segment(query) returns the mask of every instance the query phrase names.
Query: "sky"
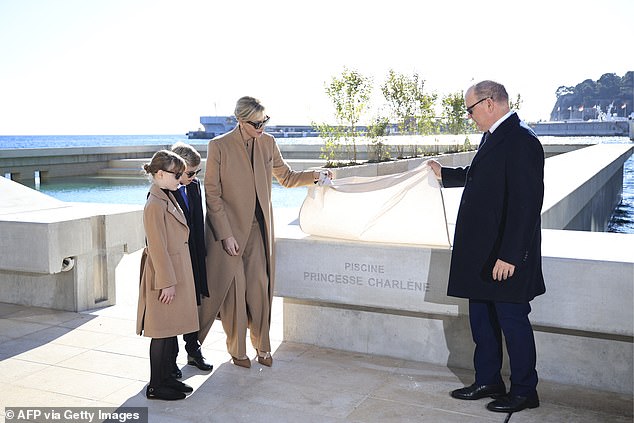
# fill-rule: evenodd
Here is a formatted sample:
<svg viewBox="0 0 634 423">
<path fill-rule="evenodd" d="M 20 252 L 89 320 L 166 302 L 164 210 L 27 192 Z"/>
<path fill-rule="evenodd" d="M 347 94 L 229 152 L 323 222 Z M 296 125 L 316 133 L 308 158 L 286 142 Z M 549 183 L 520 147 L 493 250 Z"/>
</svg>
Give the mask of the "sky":
<svg viewBox="0 0 634 423">
<path fill-rule="evenodd" d="M 428 1 L 416 0 L 324 0 L 307 2 L 295 0 L 0 0 L 0 135 L 93 134 L 182 134 L 200 128 L 199 116 L 232 115 L 237 99 L 247 94 L 261 99 L 273 125 L 295 125 L 334 121 L 333 109 L 324 87 L 346 67 L 372 79 L 374 93 L 368 118 L 382 106 L 380 89 L 390 69 L 406 75 L 418 74 L 425 83 L 425 91 L 441 96 L 465 90 L 475 82 L 488 78 L 503 83 L 512 98 L 521 95 L 520 118 L 529 121 L 547 120 L 555 102 L 557 87 L 574 85 L 610 72 L 621 76 L 634 68 L 634 0 L 514 0 L 471 1 L 461 0 Z"/>
</svg>

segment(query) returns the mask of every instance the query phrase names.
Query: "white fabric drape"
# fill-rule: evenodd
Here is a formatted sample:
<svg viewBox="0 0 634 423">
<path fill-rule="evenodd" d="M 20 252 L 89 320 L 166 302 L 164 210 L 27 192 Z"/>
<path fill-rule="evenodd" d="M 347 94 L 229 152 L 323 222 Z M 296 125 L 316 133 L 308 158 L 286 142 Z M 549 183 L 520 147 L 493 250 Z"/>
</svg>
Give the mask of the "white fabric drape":
<svg viewBox="0 0 634 423">
<path fill-rule="evenodd" d="M 299 223 L 303 232 L 313 235 L 351 240 L 416 244 L 449 247 L 450 241 L 440 185 L 429 166 L 424 162 L 419 166 L 403 173 L 374 177 L 351 177 L 334 180 L 331 185 L 313 186 L 308 189 L 307 196 L 300 210 Z"/>
</svg>

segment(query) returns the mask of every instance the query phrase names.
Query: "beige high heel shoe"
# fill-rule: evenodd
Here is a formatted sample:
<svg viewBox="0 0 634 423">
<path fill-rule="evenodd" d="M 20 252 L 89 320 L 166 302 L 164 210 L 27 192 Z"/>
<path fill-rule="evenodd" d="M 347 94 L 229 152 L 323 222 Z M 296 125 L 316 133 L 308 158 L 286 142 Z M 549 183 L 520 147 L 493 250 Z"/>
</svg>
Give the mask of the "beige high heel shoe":
<svg viewBox="0 0 634 423">
<path fill-rule="evenodd" d="M 232 356 L 232 358 L 233 364 L 244 368 L 250 368 L 251 366 L 251 362 L 249 358 L 240 359 Z"/>
<path fill-rule="evenodd" d="M 258 351 L 257 359 L 258 363 L 259 363 L 265 366 L 270 367 L 272 366 L 273 360 L 271 355 L 270 352 L 267 352 L 263 355 Z"/>
</svg>

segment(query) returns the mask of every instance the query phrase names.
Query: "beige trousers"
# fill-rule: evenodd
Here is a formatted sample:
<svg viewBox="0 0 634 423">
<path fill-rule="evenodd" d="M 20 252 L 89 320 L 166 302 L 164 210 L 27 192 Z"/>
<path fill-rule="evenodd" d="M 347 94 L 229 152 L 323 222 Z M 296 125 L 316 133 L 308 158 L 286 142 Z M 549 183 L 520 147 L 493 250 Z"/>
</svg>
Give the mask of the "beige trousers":
<svg viewBox="0 0 634 423">
<path fill-rule="evenodd" d="M 247 243 L 243 248 L 242 258 L 243 264 L 239 269 L 220 308 L 221 321 L 227 337 L 226 343 L 229 354 L 236 358 L 244 358 L 246 354 L 246 332 L 248 327 L 253 347 L 261 352 L 271 352 L 269 334 L 270 328 L 269 317 L 270 313 L 269 286 L 269 279 L 267 273 L 267 265 L 264 245 L 258 222 L 254 219 Z"/>
</svg>

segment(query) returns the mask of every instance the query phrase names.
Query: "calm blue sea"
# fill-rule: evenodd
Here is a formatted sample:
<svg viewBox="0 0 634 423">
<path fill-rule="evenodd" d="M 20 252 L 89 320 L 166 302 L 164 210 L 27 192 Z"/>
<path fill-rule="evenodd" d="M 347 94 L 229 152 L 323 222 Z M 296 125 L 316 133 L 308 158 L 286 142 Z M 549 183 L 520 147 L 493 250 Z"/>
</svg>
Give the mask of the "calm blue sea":
<svg viewBox="0 0 634 423">
<path fill-rule="evenodd" d="M 118 178 L 81 177 L 83 178 L 55 178 L 39 186 L 40 191 L 64 201 L 107 202 L 129 204 L 144 204 L 149 182 L 142 179 L 129 180 Z M 195 145 L 206 145 L 209 140 L 188 140 L 185 135 L 37 135 L 33 136 L 0 136 L 0 157 L 3 149 L 109 146 L 158 145 L 168 146 L 178 141 L 183 141 Z M 613 232 L 634 233 L 634 155 L 626 161 L 624 168 L 624 180 L 622 201 L 615 211 L 609 230 Z M 274 183 L 272 196 L 274 207 L 299 207 L 305 197 L 306 188 L 286 189 Z M 631 143 L 626 137 L 540 137 L 541 143 L 581 143 L 585 144 L 606 143 Z M 296 143 L 320 143 L 320 138 L 283 138 L 278 140 L 279 144 Z M 34 182 L 30 183 L 34 188 Z"/>
</svg>

